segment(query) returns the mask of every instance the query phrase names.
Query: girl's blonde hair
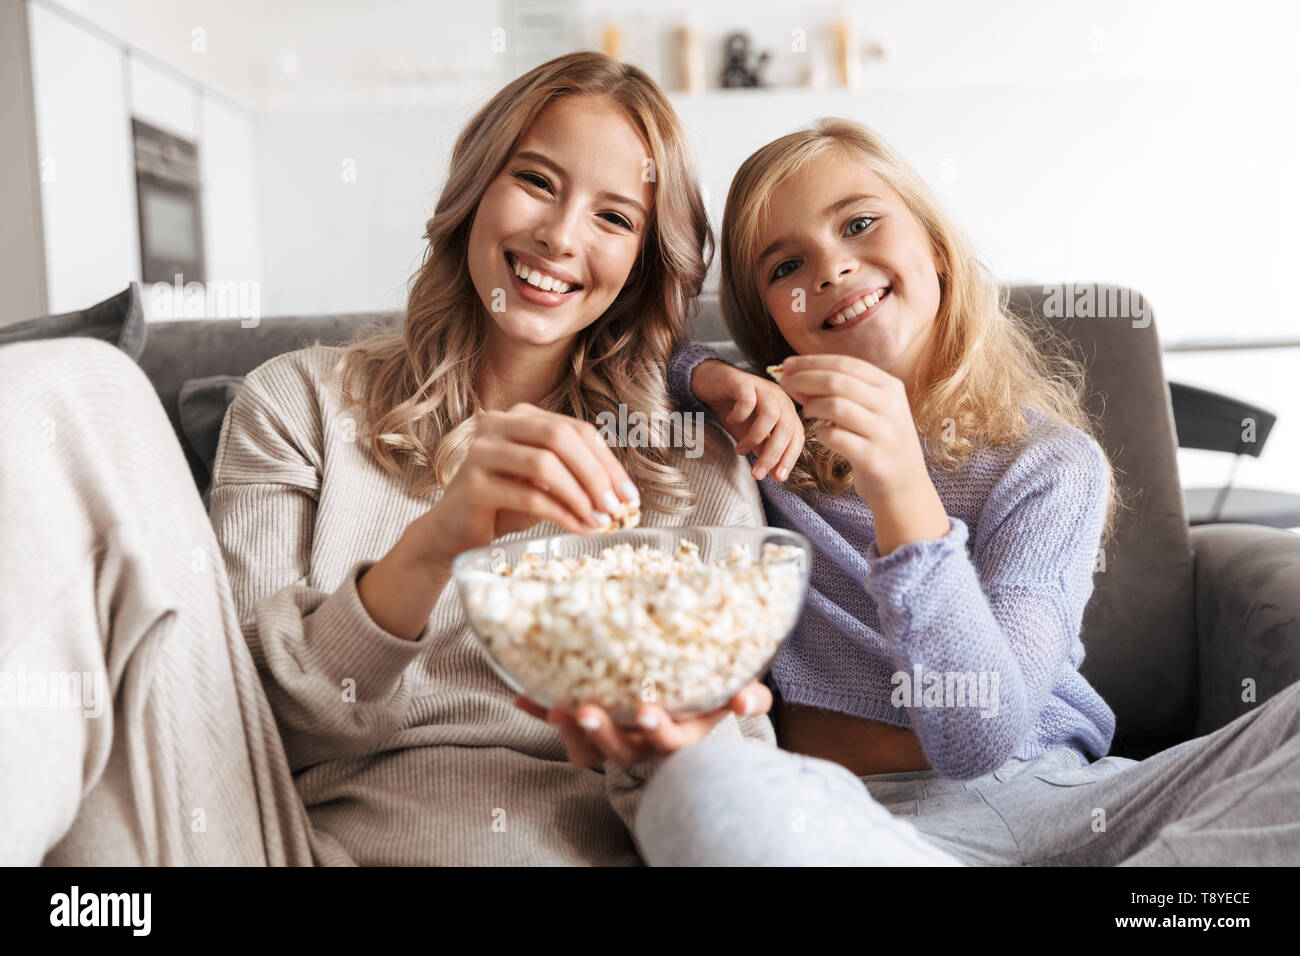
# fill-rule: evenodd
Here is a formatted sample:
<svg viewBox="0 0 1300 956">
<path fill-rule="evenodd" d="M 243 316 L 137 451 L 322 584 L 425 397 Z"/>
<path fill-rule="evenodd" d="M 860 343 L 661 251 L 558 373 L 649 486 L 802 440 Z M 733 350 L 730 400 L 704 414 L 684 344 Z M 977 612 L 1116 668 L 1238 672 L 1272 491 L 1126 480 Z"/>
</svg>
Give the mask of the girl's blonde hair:
<svg viewBox="0 0 1300 956">
<path fill-rule="evenodd" d="M 656 193 L 640 252 L 623 289 L 602 316 L 578 333 L 560 381 L 538 406 L 595 423 L 603 411 L 617 416 L 620 402 L 643 413 L 651 423 L 669 422 L 672 410 L 664 372 L 674 346 L 685 336 L 689 309 L 698 298 L 715 242 L 683 132 L 667 97 L 645 72 L 600 53 L 584 51 L 557 57 L 514 79 L 477 112 L 455 141 L 446 183 L 425 232 L 427 245 L 421 267 L 413 277 L 402 329 L 367 331 L 345 351 L 339 364 L 344 402 L 360 407 L 369 430 L 369 447 L 382 468 L 400 477 L 417 472 L 413 493 L 422 495 L 448 483 L 468 450 L 481 404 L 474 387 L 484 363 L 485 327 L 490 320 L 470 278 L 467 267 L 469 231 L 480 200 L 534 120 L 550 104 L 563 97 L 581 95 L 608 97 L 618 104 L 648 142 Z M 679 514 L 694 508 L 694 494 L 663 443 L 652 440 L 652 448 L 627 447 L 619 456 L 647 506 Z M 707 454 L 716 459 L 721 446 L 714 435 L 707 438 Z"/>
<path fill-rule="evenodd" d="M 962 234 L 946 216 L 923 180 L 878 134 L 857 122 L 829 117 L 769 143 L 747 158 L 731 182 L 722 224 L 720 303 L 723 319 L 734 340 L 756 369 L 779 363 L 794 353 L 764 306 L 758 291 L 757 259 L 770 197 L 780 184 L 811 161 L 834 150 L 862 162 L 899 195 L 928 235 L 939 281 L 940 298 L 929 352 L 919 366 L 911 410 L 929 461 L 951 474 L 968 461 L 978 441 L 996 450 L 1008 449 L 1025 437 L 1029 426 L 1019 406 L 1023 403 L 1096 439 L 1098 424 L 1084 408 L 1085 372 L 1079 360 L 1066 353 L 1070 343 L 1050 329 L 1044 329 L 1038 342 L 1008 310 L 1008 298 Z M 853 484 L 850 463 L 816 439 L 811 423 L 805 447 L 786 484 L 811 503 L 819 493 L 840 494 Z M 1107 513 L 1101 546 L 1109 542 L 1122 501 L 1115 469 L 1107 457 Z"/>
</svg>

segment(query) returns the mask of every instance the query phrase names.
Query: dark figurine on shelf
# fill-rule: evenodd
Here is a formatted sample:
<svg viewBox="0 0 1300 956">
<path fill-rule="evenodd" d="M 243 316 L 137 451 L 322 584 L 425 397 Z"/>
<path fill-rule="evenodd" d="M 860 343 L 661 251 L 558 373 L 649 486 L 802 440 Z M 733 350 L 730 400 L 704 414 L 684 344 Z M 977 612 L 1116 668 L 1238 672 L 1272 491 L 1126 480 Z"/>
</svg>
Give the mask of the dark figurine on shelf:
<svg viewBox="0 0 1300 956">
<path fill-rule="evenodd" d="M 726 40 L 726 63 L 722 77 L 722 86 L 726 88 L 757 87 L 763 86 L 760 74 L 771 58 L 771 53 L 764 51 L 758 54 L 754 66 L 750 69 L 750 41 L 747 34 L 738 32 L 728 36 Z"/>
</svg>

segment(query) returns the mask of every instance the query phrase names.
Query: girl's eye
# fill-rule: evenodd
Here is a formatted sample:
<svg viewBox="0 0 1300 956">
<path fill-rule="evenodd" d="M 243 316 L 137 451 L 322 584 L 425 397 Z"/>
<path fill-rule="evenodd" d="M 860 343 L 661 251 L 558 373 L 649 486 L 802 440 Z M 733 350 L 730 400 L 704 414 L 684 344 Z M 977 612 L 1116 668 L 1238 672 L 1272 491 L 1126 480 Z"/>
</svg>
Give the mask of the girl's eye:
<svg viewBox="0 0 1300 956">
<path fill-rule="evenodd" d="M 875 217 L 865 216 L 859 216 L 851 220 L 846 229 L 847 235 L 855 235 L 860 233 L 866 229 L 870 223 L 875 221 Z M 860 228 L 854 228 L 859 222 L 865 224 Z"/>
<path fill-rule="evenodd" d="M 611 212 L 599 214 L 603 216 L 613 217 L 606 220 L 627 230 L 632 232 L 632 226 L 626 218 L 617 213 Z"/>
<path fill-rule="evenodd" d="M 516 178 L 524 181 L 543 189 L 550 190 L 549 184 L 544 178 L 537 174 L 525 171 L 515 173 Z"/>
<path fill-rule="evenodd" d="M 785 260 L 777 266 L 772 275 L 771 281 L 776 281 L 786 277 L 798 268 L 799 264 L 799 260 Z M 786 266 L 792 267 L 787 271 Z"/>
</svg>

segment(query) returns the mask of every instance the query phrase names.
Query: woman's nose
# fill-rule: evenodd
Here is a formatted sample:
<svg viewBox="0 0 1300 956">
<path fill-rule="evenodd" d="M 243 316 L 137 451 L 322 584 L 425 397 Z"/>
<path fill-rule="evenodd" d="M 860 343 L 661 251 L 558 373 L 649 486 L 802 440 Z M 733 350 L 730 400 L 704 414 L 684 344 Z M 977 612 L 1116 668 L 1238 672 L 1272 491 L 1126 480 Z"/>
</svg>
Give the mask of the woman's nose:
<svg viewBox="0 0 1300 956">
<path fill-rule="evenodd" d="M 578 227 L 577 218 L 579 214 L 577 210 L 556 206 L 544 212 L 538 222 L 533 232 L 533 239 L 546 248 L 551 255 L 557 257 L 573 254 Z"/>
</svg>

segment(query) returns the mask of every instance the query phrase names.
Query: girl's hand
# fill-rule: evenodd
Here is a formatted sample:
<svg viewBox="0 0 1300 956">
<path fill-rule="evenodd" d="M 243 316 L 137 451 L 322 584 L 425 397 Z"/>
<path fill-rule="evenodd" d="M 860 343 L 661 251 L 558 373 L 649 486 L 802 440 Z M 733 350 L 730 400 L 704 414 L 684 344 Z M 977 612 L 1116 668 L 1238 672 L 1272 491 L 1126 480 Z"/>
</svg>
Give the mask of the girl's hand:
<svg viewBox="0 0 1300 956">
<path fill-rule="evenodd" d="M 903 499 L 905 493 L 930 482 L 926 461 L 902 381 L 874 365 L 849 356 L 822 354 L 796 356 L 786 360 L 781 387 L 802 406 L 804 416 L 831 422 L 817 428 L 816 438 L 847 459 L 853 468 L 855 492 L 876 511 L 877 505 Z"/>
<path fill-rule="evenodd" d="M 728 706 L 702 715 L 675 721 L 659 705 L 643 704 L 637 711 L 639 729 L 629 731 L 614 724 L 606 711 L 596 705 L 584 704 L 572 711 L 556 707 L 549 711 L 525 696 L 517 697 L 515 703 L 522 710 L 558 728 L 570 762 L 581 767 L 600 767 L 607 759 L 625 767 L 644 760 L 661 761 L 675 751 L 705 738 L 718 722 L 731 713 L 743 716 L 766 713 L 774 703 L 771 692 L 763 683 L 753 682 L 731 699 Z"/>
<path fill-rule="evenodd" d="M 794 403 L 778 384 L 767 379 L 741 370 L 722 361 L 710 359 L 700 363 L 692 375 L 692 390 L 696 397 L 710 408 L 737 442 L 736 454 L 745 455 L 752 449 L 759 453 L 752 475 L 758 481 L 770 473 L 783 482 L 798 459 L 804 445 L 804 427 Z"/>
<path fill-rule="evenodd" d="M 506 411 L 483 412 L 467 456 L 437 504 L 407 528 L 429 569 L 448 569 L 453 558 L 465 550 L 485 545 L 503 535 L 525 529 L 546 519 L 573 533 L 590 534 L 611 524 L 611 514 L 623 503 L 638 504 L 638 494 L 625 470 L 593 425 L 522 403 Z"/>
</svg>

